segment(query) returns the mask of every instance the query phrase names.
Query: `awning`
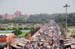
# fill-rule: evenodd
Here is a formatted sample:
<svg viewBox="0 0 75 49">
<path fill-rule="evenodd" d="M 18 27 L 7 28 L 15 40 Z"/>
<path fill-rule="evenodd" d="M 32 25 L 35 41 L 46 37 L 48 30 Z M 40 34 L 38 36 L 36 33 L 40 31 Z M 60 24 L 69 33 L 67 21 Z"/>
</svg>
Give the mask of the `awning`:
<svg viewBox="0 0 75 49">
<path fill-rule="evenodd" d="M 21 43 L 19 43 L 16 45 L 25 46 L 25 44 Z"/>
<path fill-rule="evenodd" d="M 17 48 L 22 48 L 20 47 L 15 44 L 14 44 L 10 46 Z"/>
<path fill-rule="evenodd" d="M 65 43 L 67 44 L 63 44 L 66 45 L 71 45 L 73 43 Z"/>
</svg>

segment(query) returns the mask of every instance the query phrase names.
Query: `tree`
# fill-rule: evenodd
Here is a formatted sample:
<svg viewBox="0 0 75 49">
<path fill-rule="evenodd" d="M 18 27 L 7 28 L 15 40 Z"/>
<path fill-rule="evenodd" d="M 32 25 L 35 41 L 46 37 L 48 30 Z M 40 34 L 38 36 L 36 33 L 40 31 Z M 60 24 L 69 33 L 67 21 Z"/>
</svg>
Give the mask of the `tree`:
<svg viewBox="0 0 75 49">
<path fill-rule="evenodd" d="M 74 25 L 75 23 L 75 16 L 73 14 L 69 14 L 68 17 L 68 21 L 69 25 Z"/>
<path fill-rule="evenodd" d="M 22 31 L 20 30 L 15 30 L 11 33 L 14 33 L 16 35 L 22 34 Z"/>
<path fill-rule="evenodd" d="M 41 27 L 36 27 L 38 28 L 32 28 L 30 32 L 31 34 L 31 36 L 35 34 L 40 28 Z"/>
</svg>

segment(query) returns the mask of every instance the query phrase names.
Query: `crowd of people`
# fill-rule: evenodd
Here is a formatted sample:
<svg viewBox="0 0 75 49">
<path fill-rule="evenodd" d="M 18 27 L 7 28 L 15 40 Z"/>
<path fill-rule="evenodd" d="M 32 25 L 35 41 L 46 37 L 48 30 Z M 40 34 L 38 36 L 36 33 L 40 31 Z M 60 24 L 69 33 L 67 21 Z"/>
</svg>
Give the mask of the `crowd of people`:
<svg viewBox="0 0 75 49">
<path fill-rule="evenodd" d="M 60 29 L 58 29 L 58 27 L 54 21 L 53 21 L 51 22 L 50 23 L 50 24 L 45 26 L 41 26 L 43 27 L 37 32 L 36 33 L 33 37 L 32 37 L 34 41 L 28 42 L 25 44 L 24 48 L 27 49 L 57 49 L 58 47 L 59 44 L 60 46 L 59 41 L 59 34 L 58 36 Z"/>
<path fill-rule="evenodd" d="M 22 49 L 57 49 L 58 47 L 57 46 L 53 44 L 53 40 L 52 42 L 47 42 L 39 41 L 41 42 L 37 41 L 33 41 L 25 43 L 25 46 L 22 47 Z"/>
<path fill-rule="evenodd" d="M 64 42 L 63 40 L 59 40 L 59 44 L 55 44 L 55 41 L 52 40 L 48 42 L 46 41 L 28 41 L 23 45 L 25 46 L 20 45 L 16 45 L 20 47 L 19 49 L 63 49 L 70 48 L 71 49 L 71 45 L 66 45 L 65 47 Z M 17 49 L 19 48 L 14 48 Z"/>
<path fill-rule="evenodd" d="M 59 26 L 54 22 L 56 21 L 51 20 L 53 21 L 50 21 L 49 25 L 42 26 L 39 30 L 39 31 L 36 32 L 32 37 L 32 41 L 28 42 L 26 42 L 24 46 L 23 45 L 22 49 L 59 49 L 57 48 L 62 49 L 64 49 L 64 41 L 59 39 L 61 38 L 61 35 L 60 29 Z"/>
</svg>

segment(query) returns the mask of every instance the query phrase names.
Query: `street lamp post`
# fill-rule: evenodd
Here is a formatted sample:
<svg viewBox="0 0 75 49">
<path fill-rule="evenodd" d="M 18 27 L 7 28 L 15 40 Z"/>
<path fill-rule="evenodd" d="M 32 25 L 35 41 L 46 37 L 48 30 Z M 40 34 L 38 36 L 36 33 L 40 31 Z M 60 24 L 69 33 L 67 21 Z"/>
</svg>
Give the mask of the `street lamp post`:
<svg viewBox="0 0 75 49">
<path fill-rule="evenodd" d="M 64 8 L 66 8 L 66 34 L 67 32 L 67 27 L 68 23 L 67 23 L 68 11 L 67 12 L 68 7 L 71 7 L 67 4 L 65 4 Z"/>
</svg>

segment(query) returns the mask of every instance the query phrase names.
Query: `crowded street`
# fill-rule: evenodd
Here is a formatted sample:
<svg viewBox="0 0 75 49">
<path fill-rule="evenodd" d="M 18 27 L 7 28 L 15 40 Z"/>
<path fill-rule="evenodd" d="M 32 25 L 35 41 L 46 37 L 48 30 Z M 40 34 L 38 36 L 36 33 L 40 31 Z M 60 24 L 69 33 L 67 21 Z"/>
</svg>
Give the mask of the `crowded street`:
<svg viewBox="0 0 75 49">
<path fill-rule="evenodd" d="M 66 49 L 67 48 L 74 49 L 75 45 L 74 46 L 75 42 L 74 43 L 75 40 L 73 38 L 65 39 L 62 37 L 61 38 L 61 34 L 59 26 L 58 27 L 57 22 L 56 24 L 54 20 L 52 20 L 48 23 L 50 24 L 43 25 L 32 37 L 32 40 L 28 40 L 23 38 L 19 38 L 15 40 L 14 44 L 12 46 L 13 48 L 18 49 Z M 67 41 L 64 41 L 65 40 Z"/>
<path fill-rule="evenodd" d="M 28 37 L 32 39 L 28 39 L 24 37 L 19 37 L 15 38 L 16 36 L 15 37 L 14 33 L 9 34 L 5 35 L 1 35 L 0 37 L 0 41 L 3 42 L 5 42 L 4 46 L 2 46 L 2 48 L 7 49 L 67 49 L 67 48 L 71 49 L 75 49 L 75 39 L 71 37 L 65 38 L 65 37 L 61 35 L 61 31 L 59 26 L 54 20 L 50 20 L 50 22 L 41 26 L 40 29 L 31 36 Z M 5 41 L 5 39 L 6 39 L 6 40 Z"/>
</svg>

